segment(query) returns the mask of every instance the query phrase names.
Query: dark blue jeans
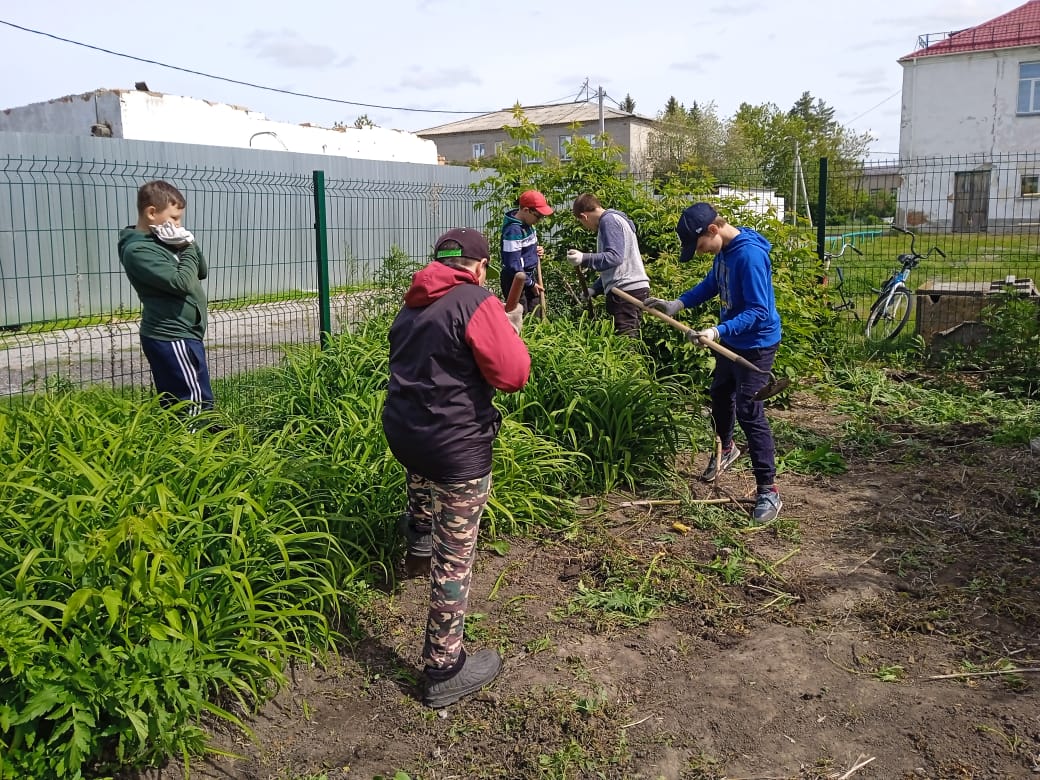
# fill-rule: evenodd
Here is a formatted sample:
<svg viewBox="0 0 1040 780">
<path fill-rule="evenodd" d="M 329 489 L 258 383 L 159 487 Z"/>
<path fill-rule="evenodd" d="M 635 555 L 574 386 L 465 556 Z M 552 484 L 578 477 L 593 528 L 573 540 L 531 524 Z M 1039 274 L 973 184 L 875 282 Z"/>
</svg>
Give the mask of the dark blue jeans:
<svg viewBox="0 0 1040 780">
<path fill-rule="evenodd" d="M 769 381 L 768 373 L 758 373 L 720 355 L 716 355 L 716 363 L 710 390 L 711 414 L 716 433 L 720 438 L 724 448 L 732 445 L 735 421 L 739 423 L 746 437 L 756 483 L 760 487 L 774 484 L 775 478 L 775 445 L 770 425 L 766 417 L 763 401 L 756 401 L 754 397 Z M 739 349 L 723 344 L 765 372 L 771 370 L 779 345 L 757 349 Z"/>
</svg>

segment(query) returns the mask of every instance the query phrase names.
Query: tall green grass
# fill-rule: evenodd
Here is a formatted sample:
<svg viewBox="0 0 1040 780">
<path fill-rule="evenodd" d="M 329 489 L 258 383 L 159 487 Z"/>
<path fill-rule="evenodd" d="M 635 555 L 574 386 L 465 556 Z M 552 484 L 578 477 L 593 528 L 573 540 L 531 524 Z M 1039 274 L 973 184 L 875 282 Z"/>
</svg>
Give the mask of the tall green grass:
<svg viewBox="0 0 1040 780">
<path fill-rule="evenodd" d="M 518 393 L 501 397 L 502 408 L 540 436 L 585 456 L 576 464 L 575 481 L 564 484 L 569 491 L 602 493 L 620 487 L 635 489 L 640 483 L 667 480 L 673 473 L 673 456 L 688 437 L 690 422 L 685 410 L 685 394 L 678 380 L 654 377 L 652 362 L 643 353 L 640 340 L 613 335 L 609 321 L 590 322 L 582 318 L 579 322 L 560 320 L 527 324 L 523 333 L 531 354 L 533 370 L 528 385 Z"/>
<path fill-rule="evenodd" d="M 0 641 L 5 647 L 0 659 L 0 775 L 23 777 L 76 777 L 155 762 L 172 752 L 198 753 L 205 739 L 197 721 L 203 712 L 237 722 L 225 704 L 235 702 L 242 711 L 270 694 L 291 658 L 314 660 L 336 639 L 330 623 L 345 602 L 363 594 L 340 587 L 350 563 L 324 516 L 316 513 L 287 469 L 291 462 L 270 440 L 255 442 L 239 427 L 214 435 L 196 432 L 153 402 L 137 403 L 104 393 L 42 395 L 0 418 L 0 579 Z"/>
<path fill-rule="evenodd" d="M 394 522 L 405 505 L 404 471 L 389 452 L 380 423 L 388 372 L 387 318 L 378 318 L 318 349 L 288 353 L 282 367 L 222 385 L 221 419 L 228 427 L 199 430 L 150 399 L 126 398 L 106 391 L 42 393 L 0 413 L 0 752 L 0 777 L 100 777 L 123 768 L 155 764 L 174 753 L 187 760 L 206 749 L 201 718 L 206 715 L 234 723 L 278 688 L 292 659 L 317 660 L 353 623 L 372 583 L 383 581 L 400 550 Z M 494 450 L 493 481 L 484 527 L 488 536 L 567 528 L 575 522 L 574 494 L 604 491 L 667 475 L 687 425 L 679 386 L 655 379 L 637 342 L 612 336 L 606 324 L 532 323 L 525 333 L 533 359 L 532 381 L 521 393 L 496 397 L 506 415 Z"/>
</svg>

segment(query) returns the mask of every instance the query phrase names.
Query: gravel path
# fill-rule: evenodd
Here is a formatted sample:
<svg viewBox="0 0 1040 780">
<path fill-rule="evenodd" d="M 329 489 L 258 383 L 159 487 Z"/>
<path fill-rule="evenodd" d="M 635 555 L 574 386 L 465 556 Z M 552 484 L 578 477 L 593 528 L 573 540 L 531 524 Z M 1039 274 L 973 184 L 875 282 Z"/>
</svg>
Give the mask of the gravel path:
<svg viewBox="0 0 1040 780">
<path fill-rule="evenodd" d="M 150 384 L 150 372 L 138 342 L 138 325 L 136 321 L 105 324 L 40 333 L 0 335 L 0 397 L 18 395 L 58 384 L 70 383 L 75 386 L 102 385 L 111 387 L 146 386 Z M 278 365 L 287 347 L 319 344 L 318 300 L 311 299 L 259 304 L 236 310 L 211 310 L 205 342 L 211 377 L 217 379 Z M 332 297 L 331 306 L 333 332 L 341 332 L 371 313 L 365 310 L 375 293 L 367 292 Z"/>
</svg>

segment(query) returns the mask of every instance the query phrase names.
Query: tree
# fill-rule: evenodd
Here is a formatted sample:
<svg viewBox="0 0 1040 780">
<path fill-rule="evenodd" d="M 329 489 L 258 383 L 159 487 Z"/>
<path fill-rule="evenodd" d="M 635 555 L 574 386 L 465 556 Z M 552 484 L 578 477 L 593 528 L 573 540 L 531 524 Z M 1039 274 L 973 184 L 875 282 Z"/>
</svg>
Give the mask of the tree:
<svg viewBox="0 0 1040 780">
<path fill-rule="evenodd" d="M 858 135 L 842 126 L 834 119 L 834 109 L 805 91 L 786 113 L 771 103 L 754 106 L 742 104 L 730 124 L 728 136 L 729 154 L 759 166 L 763 173 L 763 185 L 774 189 L 790 201 L 798 184 L 795 180 L 795 154 L 810 171 L 816 160 L 826 156 L 832 169 L 844 171 L 860 167 L 870 141 L 869 134 Z M 846 212 L 852 207 L 848 199 L 852 196 L 845 184 L 854 180 L 852 176 L 834 178 L 829 189 L 828 209 Z M 810 205 L 815 207 L 818 185 L 817 178 L 810 175 L 804 177 Z M 821 215 L 814 213 L 814 219 L 820 221 Z M 800 191 L 797 200 L 802 200 Z"/>
<path fill-rule="evenodd" d="M 651 132 L 647 141 L 646 154 L 648 165 L 654 177 L 659 179 L 684 167 L 697 166 L 706 171 L 720 167 L 726 136 L 726 124 L 718 115 L 714 102 L 702 106 L 694 102 L 689 111 L 673 97 L 669 98 L 664 110 L 658 117 L 657 129 Z"/>
<path fill-rule="evenodd" d="M 378 126 L 365 114 L 362 114 L 354 120 L 354 126 L 356 129 L 373 128 Z"/>
<path fill-rule="evenodd" d="M 626 95 L 619 105 L 620 110 L 627 113 L 635 113 L 636 102 L 627 92 Z"/>
</svg>

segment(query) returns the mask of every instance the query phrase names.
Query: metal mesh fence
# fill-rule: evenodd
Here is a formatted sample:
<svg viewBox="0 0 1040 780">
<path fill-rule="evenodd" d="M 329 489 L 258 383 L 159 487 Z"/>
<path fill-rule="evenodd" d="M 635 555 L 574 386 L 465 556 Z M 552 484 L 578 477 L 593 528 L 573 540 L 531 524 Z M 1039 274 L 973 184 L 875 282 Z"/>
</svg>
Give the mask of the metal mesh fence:
<svg viewBox="0 0 1040 780">
<path fill-rule="evenodd" d="M 164 164 L 8 156 L 0 159 L 0 272 L 4 305 L 0 326 L 0 396 L 11 396 L 48 387 L 100 385 L 123 388 L 147 388 L 152 381 L 138 341 L 139 302 L 119 263 L 117 245 L 120 228 L 136 223 L 136 193 L 142 183 L 155 179 L 167 180 L 183 192 L 188 202 L 184 223 L 195 235 L 211 267 L 205 285 L 210 302 L 206 346 L 211 376 L 217 381 L 277 364 L 289 348 L 320 343 L 320 279 L 315 224 L 315 191 L 312 173 L 248 171 Z M 328 208 L 326 236 L 330 250 L 327 271 L 331 284 L 332 332 L 349 326 L 380 300 L 387 306 L 392 296 L 377 293 L 391 282 L 383 266 L 388 257 L 409 268 L 424 263 L 434 236 L 452 226 L 481 224 L 482 216 L 474 212 L 475 195 L 464 182 L 438 183 L 438 176 L 459 179 L 458 172 L 429 172 L 430 166 L 399 166 L 415 176 L 394 181 L 328 180 L 325 197 Z"/>
<path fill-rule="evenodd" d="M 319 344 L 322 323 L 335 332 L 373 314 L 394 310 L 410 273 L 427 259 L 432 238 L 450 226 L 484 226 L 489 215 L 477 209 L 471 185 L 479 176 L 457 168 L 366 163 L 365 176 L 344 175 L 344 161 L 331 161 L 316 197 L 316 174 L 297 155 L 280 170 L 252 171 L 203 165 L 107 161 L 21 154 L 0 159 L 0 273 L 4 306 L 0 322 L 0 396 L 12 396 L 54 385 L 144 388 L 151 382 L 138 342 L 139 303 L 119 263 L 116 245 L 119 229 L 136 221 L 136 191 L 146 181 L 165 178 L 189 199 L 184 223 L 194 232 L 209 261 L 210 326 L 205 343 L 214 380 L 244 375 L 278 363 L 289 347 Z M 864 341 L 873 302 L 912 246 L 924 256 L 931 247 L 941 248 L 908 270 L 905 323 L 886 343 L 901 344 L 918 336 L 930 346 L 977 344 L 985 335 L 981 312 L 1010 288 L 1036 303 L 1040 284 L 1040 154 L 917 159 L 842 166 L 811 160 L 792 168 L 728 175 L 719 192 L 760 199 L 763 208 L 784 197 L 785 219 L 805 228 L 805 238 L 835 255 L 848 243 L 856 249 L 825 263 L 829 289 L 844 333 L 852 343 Z M 324 232 L 317 234 L 318 211 L 323 211 Z"/>
<path fill-rule="evenodd" d="M 1011 290 L 1037 303 L 1040 284 L 1040 196 L 1036 182 L 1040 172 L 1040 153 L 1009 155 L 975 155 L 882 162 L 844 168 L 827 166 L 825 250 L 836 255 L 844 244 L 852 244 L 862 255 L 850 250 L 833 262 L 828 275 L 835 289 L 835 304 L 842 308 L 842 325 L 852 340 L 864 338 L 874 303 L 893 274 L 905 269 L 908 292 L 906 312 L 894 311 L 890 317 L 905 321 L 894 335 L 898 323 L 885 323 L 886 315 L 878 316 L 869 341 L 894 344 L 919 336 L 934 353 L 949 345 L 972 348 L 987 338 L 984 310 L 1002 301 L 1002 293 Z M 900 260 L 913 251 L 927 256 L 908 268 Z M 812 199 L 816 221 L 823 212 L 818 197 Z M 817 185 L 815 171 L 806 177 L 810 187 Z"/>
</svg>

